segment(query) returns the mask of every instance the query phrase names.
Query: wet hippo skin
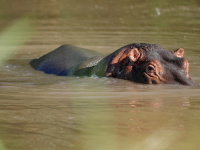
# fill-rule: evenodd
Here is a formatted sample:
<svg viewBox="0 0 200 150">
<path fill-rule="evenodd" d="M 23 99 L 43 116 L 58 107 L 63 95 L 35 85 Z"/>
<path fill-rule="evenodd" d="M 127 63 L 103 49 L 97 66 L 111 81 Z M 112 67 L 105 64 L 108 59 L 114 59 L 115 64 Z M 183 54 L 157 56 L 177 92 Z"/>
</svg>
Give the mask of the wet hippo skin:
<svg viewBox="0 0 200 150">
<path fill-rule="evenodd" d="M 91 60 L 91 64 L 93 59 L 103 58 L 105 56 L 104 55 L 94 51 L 82 48 L 81 48 L 71 45 L 67 44 L 69 45 L 63 45 L 51 52 L 43 56 L 38 59 L 35 59 L 30 62 L 31 66 L 37 70 L 42 71 L 48 74 L 53 74 L 57 75 L 62 76 L 72 75 L 72 72 L 70 75 L 70 72 L 80 65 L 86 61 L 87 61 Z M 89 61 L 88 64 L 89 66 Z"/>
<path fill-rule="evenodd" d="M 34 69 L 42 71 L 48 74 L 53 74 L 63 76 L 90 76 L 94 75 L 100 77 L 111 77 L 128 80 L 139 83 L 154 84 L 172 84 L 191 85 L 195 86 L 196 85 L 192 80 L 189 75 L 189 64 L 187 59 L 183 58 L 184 53 L 184 49 L 180 48 L 174 51 L 169 51 L 156 44 L 138 43 L 134 43 L 122 47 L 107 56 L 103 56 L 103 55 L 97 52 L 90 50 L 81 48 L 71 45 L 63 45 L 55 50 L 37 59 L 32 60 L 30 64 Z"/>
</svg>

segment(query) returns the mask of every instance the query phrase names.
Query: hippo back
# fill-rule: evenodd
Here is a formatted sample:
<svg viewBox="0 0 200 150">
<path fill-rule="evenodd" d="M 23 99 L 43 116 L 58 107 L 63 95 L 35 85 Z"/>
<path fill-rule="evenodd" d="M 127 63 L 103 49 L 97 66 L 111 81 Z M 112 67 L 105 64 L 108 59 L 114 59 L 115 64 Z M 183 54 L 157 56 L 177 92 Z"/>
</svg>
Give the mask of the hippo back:
<svg viewBox="0 0 200 150">
<path fill-rule="evenodd" d="M 87 49 L 81 48 L 71 45 L 63 45 L 53 51 L 37 59 L 32 60 L 30 63 L 30 64 L 34 69 L 45 72 L 45 73 L 50 74 L 60 75 L 63 76 L 68 75 L 69 69 L 75 66 L 76 66 L 84 61 L 93 57 L 102 56 L 104 56 L 103 55 L 97 52 Z"/>
</svg>

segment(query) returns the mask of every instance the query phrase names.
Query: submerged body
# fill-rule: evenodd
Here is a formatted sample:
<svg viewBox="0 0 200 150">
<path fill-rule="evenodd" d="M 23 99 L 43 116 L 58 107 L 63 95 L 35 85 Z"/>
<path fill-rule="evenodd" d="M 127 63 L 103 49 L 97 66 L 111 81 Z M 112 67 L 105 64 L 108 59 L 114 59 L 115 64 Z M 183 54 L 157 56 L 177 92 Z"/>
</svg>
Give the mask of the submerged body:
<svg viewBox="0 0 200 150">
<path fill-rule="evenodd" d="M 158 45 L 154 44 L 140 43 L 134 43 L 122 47 L 117 50 L 109 55 L 105 56 L 97 52 L 90 50 L 85 49 L 70 45 L 64 45 L 49 53 L 43 56 L 38 59 L 35 59 L 30 62 L 31 66 L 37 70 L 44 71 L 45 73 L 58 75 L 63 76 L 90 76 L 94 75 L 100 77 L 111 77 L 118 78 L 140 83 L 153 84 L 174 84 L 191 85 L 195 85 L 188 73 L 189 69 L 189 64 L 187 59 L 183 58 L 184 50 L 180 48 L 174 51 L 170 51 L 166 50 Z"/>
</svg>

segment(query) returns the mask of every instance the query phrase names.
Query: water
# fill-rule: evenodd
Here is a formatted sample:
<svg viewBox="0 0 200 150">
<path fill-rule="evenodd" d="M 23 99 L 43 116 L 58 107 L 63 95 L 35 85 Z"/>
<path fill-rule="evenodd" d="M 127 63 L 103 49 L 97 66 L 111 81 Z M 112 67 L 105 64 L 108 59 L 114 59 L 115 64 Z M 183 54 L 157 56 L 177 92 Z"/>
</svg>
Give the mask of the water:
<svg viewBox="0 0 200 150">
<path fill-rule="evenodd" d="M 200 52 L 200 4 L 197 0 L 189 1 L 184 0 L 180 1 L 142 1 L 134 0 L 116 1 L 112 0 L 106 1 L 93 1 L 89 0 L 83 1 L 59 1 L 55 0 L 47 1 L 29 1 L 21 0 L 21 3 L 5 1 L 0 1 L 0 28 L 2 32 L 18 19 L 25 16 L 35 23 L 32 28 L 24 32 L 31 35 L 29 42 L 20 46 L 6 62 L 1 66 L 0 71 L 0 139 L 5 148 L 0 145 L 0 149 L 17 150 L 47 150 L 91 150 L 122 150 L 181 150 L 198 150 L 200 134 L 200 88 L 171 85 L 146 85 L 133 83 L 128 81 L 110 78 L 94 78 L 60 77 L 42 73 L 31 68 L 28 63 L 31 59 L 36 58 L 52 50 L 65 43 L 96 50 L 105 54 L 109 54 L 120 47 L 129 43 L 138 42 L 156 43 L 171 51 L 183 46 L 186 52 L 185 57 L 190 61 L 190 74 L 196 82 L 200 84 L 200 68 L 199 64 Z M 25 38 L 24 33 L 18 38 Z"/>
</svg>

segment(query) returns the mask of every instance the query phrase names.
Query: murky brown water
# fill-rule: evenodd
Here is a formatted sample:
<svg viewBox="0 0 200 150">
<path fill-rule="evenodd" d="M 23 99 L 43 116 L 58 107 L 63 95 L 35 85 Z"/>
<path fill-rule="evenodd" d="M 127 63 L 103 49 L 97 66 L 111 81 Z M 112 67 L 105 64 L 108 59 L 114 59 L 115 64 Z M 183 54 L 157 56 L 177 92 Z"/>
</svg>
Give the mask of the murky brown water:
<svg viewBox="0 0 200 150">
<path fill-rule="evenodd" d="M 161 1 L 118 0 L 96 1 L 89 0 L 83 1 L 56 0 L 46 1 L 22 1 L 0 1 L 0 28 L 2 32 L 17 19 L 26 15 L 34 22 L 33 30 L 25 31 L 32 36 L 28 43 L 21 46 L 15 51 L 10 60 L 6 61 L 0 68 L 0 140 L 8 150 L 92 150 L 186 150 L 198 150 L 200 145 L 200 89 L 192 87 L 161 85 L 147 85 L 137 84 L 127 81 L 109 78 L 89 78 L 61 77 L 44 74 L 31 68 L 28 64 L 29 60 L 40 56 L 52 50 L 65 43 L 95 50 L 107 54 L 126 44 L 138 42 L 156 43 L 167 49 L 172 50 L 183 47 L 190 62 L 190 74 L 196 82 L 200 84 L 200 68 L 199 64 L 200 54 L 200 4 L 198 0 L 186 1 L 171 0 Z M 19 38 L 25 38 L 22 33 Z M 5 149 L 0 146 L 0 150 Z"/>
</svg>

